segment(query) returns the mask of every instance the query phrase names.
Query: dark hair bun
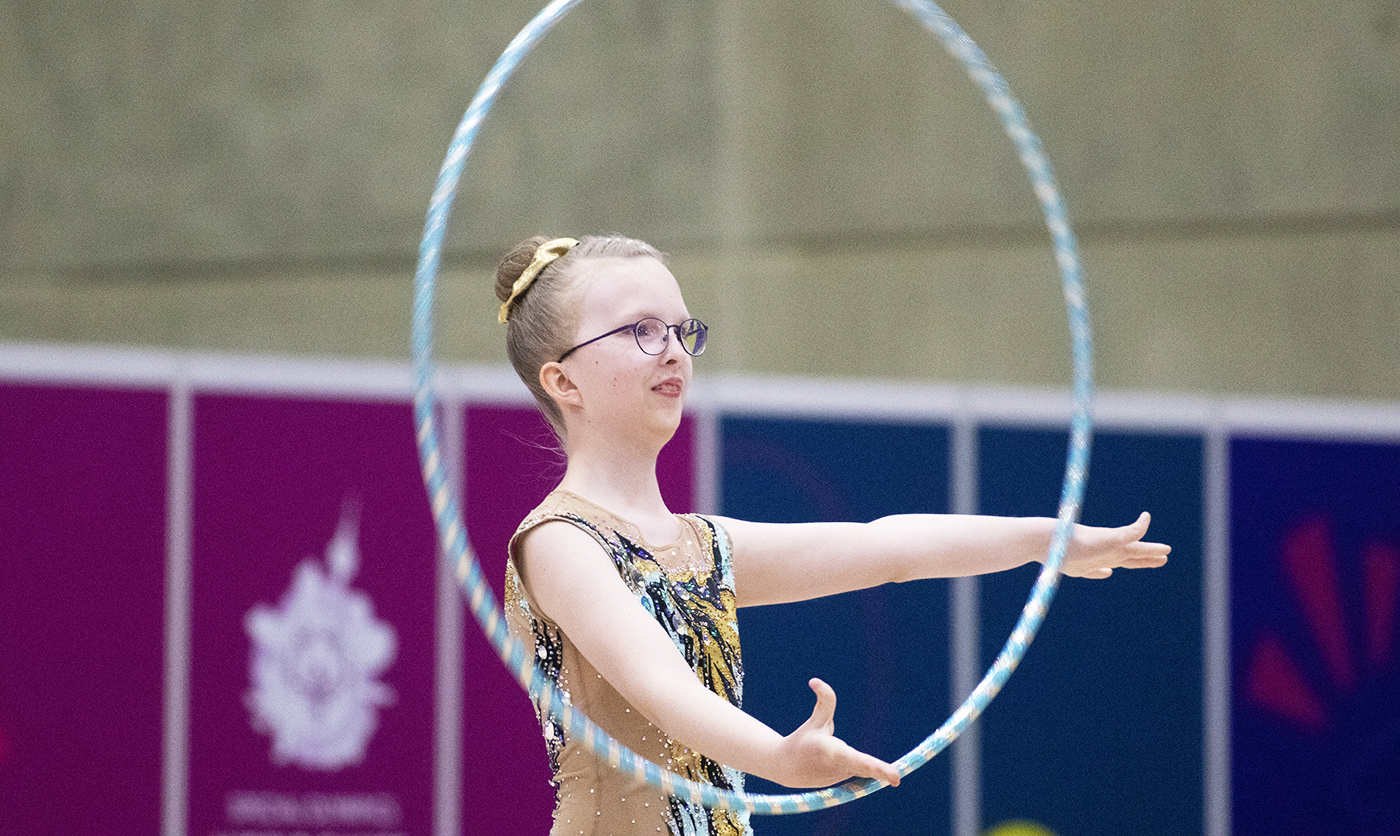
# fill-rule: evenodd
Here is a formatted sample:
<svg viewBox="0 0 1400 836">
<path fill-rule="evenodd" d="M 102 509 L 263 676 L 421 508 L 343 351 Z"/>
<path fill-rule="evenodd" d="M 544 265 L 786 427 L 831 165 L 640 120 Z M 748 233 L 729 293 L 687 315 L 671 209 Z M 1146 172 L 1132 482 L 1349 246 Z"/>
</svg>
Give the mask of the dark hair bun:
<svg viewBox="0 0 1400 836">
<path fill-rule="evenodd" d="M 503 258 L 496 269 L 495 293 L 499 301 L 504 302 L 509 299 L 513 286 L 533 260 L 535 253 L 540 246 L 552 239 L 542 236 L 534 236 L 514 246 Z"/>
</svg>

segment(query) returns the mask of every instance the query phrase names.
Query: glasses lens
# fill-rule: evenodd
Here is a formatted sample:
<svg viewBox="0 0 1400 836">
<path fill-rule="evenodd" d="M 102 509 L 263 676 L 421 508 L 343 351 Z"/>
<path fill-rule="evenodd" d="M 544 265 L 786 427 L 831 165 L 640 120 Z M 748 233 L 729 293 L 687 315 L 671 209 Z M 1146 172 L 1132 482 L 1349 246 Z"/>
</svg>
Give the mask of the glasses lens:
<svg viewBox="0 0 1400 836">
<path fill-rule="evenodd" d="M 677 328 L 685 350 L 692 355 L 702 354 L 706 345 L 707 327 L 703 322 L 692 318 L 681 323 Z"/>
<path fill-rule="evenodd" d="M 634 328 L 635 337 L 639 348 L 648 355 L 658 355 L 663 352 L 668 334 L 668 328 L 662 320 L 655 318 L 646 318 L 639 321 Z"/>
</svg>

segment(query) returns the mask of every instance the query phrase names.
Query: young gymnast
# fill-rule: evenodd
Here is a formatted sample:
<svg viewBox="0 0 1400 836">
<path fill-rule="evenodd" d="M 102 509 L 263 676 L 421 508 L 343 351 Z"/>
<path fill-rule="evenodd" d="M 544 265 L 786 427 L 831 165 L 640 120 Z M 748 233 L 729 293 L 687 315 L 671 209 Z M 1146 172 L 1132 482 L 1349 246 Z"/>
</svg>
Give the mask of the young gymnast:
<svg viewBox="0 0 1400 836">
<path fill-rule="evenodd" d="M 797 788 L 828 786 L 858 775 L 897 784 L 900 776 L 890 764 L 850 747 L 834 735 L 835 693 L 817 678 L 809 681 L 817 702 L 809 720 L 785 736 L 740 710 L 742 675 L 736 616 L 738 607 L 796 601 L 913 579 L 972 575 L 1008 569 L 1044 558 L 1055 526 L 1055 519 L 903 514 L 865 523 L 767 524 L 669 511 L 655 477 L 657 455 L 677 429 L 692 376 L 692 357 L 704 351 L 708 329 L 688 311 L 677 283 L 654 247 L 621 236 L 547 240 L 538 236 L 516 246 L 498 266 L 496 289 L 511 362 L 554 428 L 567 456 L 566 472 L 558 486 L 520 525 L 510 544 L 505 609 L 510 629 L 571 702 L 620 743 L 687 778 L 741 791 L 744 772 Z M 540 715 L 558 800 L 551 834 L 750 834 L 747 814 L 710 810 L 670 797 L 610 767 L 547 715 Z M 1104 579 L 1116 568 L 1161 567 L 1169 547 L 1142 541 L 1150 519 L 1147 514 L 1121 528 L 1076 527 L 1061 569 L 1066 575 Z"/>
</svg>

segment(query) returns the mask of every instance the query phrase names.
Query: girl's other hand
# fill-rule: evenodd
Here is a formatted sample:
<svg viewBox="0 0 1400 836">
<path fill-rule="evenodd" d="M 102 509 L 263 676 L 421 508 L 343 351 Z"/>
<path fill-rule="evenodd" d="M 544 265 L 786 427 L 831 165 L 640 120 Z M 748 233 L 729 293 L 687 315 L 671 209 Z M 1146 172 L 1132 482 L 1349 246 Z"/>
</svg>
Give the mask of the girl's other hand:
<svg viewBox="0 0 1400 836">
<path fill-rule="evenodd" d="M 1076 525 L 1061 568 L 1062 573 L 1069 576 L 1096 579 L 1108 578 L 1115 568 L 1156 568 L 1166 564 L 1170 546 L 1160 543 L 1142 541 L 1150 523 L 1150 515 L 1144 511 L 1136 521 L 1129 525 L 1115 528 Z"/>
<path fill-rule="evenodd" d="M 836 697 L 834 690 L 822 680 L 813 677 L 808 683 L 818 698 L 811 717 L 792 733 L 782 739 L 779 750 L 778 767 L 774 772 L 774 780 L 793 788 L 826 787 L 843 782 L 853 777 L 873 778 L 895 786 L 900 783 L 900 774 L 892 765 L 855 749 L 834 735 L 834 716 Z"/>
</svg>

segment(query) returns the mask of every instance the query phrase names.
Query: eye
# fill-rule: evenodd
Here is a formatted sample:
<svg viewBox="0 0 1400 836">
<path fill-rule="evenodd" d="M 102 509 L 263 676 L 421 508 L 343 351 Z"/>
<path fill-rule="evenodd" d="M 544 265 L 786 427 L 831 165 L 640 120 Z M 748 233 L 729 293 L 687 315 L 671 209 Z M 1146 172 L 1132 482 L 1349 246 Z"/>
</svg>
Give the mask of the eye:
<svg viewBox="0 0 1400 836">
<path fill-rule="evenodd" d="M 664 323 L 660 320 L 655 318 L 647 318 L 638 322 L 635 327 L 637 337 L 640 339 L 654 339 L 664 334 L 666 327 Z"/>
</svg>

